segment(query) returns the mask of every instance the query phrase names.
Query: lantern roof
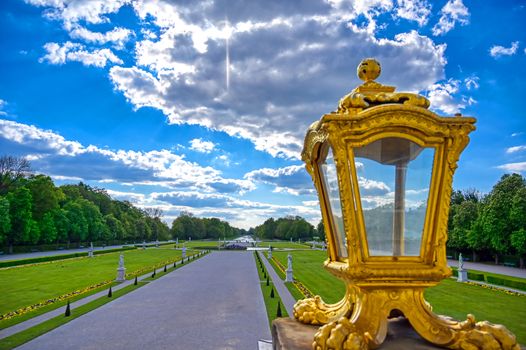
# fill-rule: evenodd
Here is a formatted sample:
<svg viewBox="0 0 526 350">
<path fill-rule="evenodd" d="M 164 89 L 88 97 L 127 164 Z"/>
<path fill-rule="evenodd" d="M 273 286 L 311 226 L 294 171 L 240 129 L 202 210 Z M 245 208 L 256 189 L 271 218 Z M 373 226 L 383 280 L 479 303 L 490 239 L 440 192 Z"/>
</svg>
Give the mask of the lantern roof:
<svg viewBox="0 0 526 350">
<path fill-rule="evenodd" d="M 383 85 L 375 81 L 381 74 L 381 66 L 379 62 L 372 58 L 368 58 L 361 61 L 357 69 L 357 75 L 364 83 L 355 88 L 352 92 L 343 97 L 340 101 L 336 113 L 341 114 L 354 114 L 364 109 L 384 104 L 402 104 L 425 108 L 427 109 L 430 105 L 429 100 L 423 96 L 417 94 L 404 92 L 395 92 L 396 87 Z"/>
</svg>

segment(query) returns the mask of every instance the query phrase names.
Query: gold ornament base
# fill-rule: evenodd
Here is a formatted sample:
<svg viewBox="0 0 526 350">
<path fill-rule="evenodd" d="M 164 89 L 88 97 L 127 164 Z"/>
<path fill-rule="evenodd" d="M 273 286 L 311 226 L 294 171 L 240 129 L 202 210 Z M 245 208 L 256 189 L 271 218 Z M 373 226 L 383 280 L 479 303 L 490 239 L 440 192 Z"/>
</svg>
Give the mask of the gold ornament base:
<svg viewBox="0 0 526 350">
<path fill-rule="evenodd" d="M 378 348 L 385 340 L 387 333 L 387 320 L 392 313 L 404 315 L 418 334 L 429 342 L 441 347 L 458 350 L 521 350 L 514 335 L 502 325 L 495 325 L 486 321 L 476 322 L 473 315 L 468 315 L 466 321 L 459 322 L 448 317 L 434 314 L 430 305 L 424 298 L 424 288 L 402 288 L 398 287 L 372 288 L 361 288 L 349 284 L 345 297 L 339 302 L 335 304 L 325 304 L 319 296 L 298 301 L 294 307 L 294 315 L 297 320 L 305 324 L 322 325 L 314 336 L 313 349 L 318 350 L 340 349 L 351 350 L 365 350 Z"/>
</svg>

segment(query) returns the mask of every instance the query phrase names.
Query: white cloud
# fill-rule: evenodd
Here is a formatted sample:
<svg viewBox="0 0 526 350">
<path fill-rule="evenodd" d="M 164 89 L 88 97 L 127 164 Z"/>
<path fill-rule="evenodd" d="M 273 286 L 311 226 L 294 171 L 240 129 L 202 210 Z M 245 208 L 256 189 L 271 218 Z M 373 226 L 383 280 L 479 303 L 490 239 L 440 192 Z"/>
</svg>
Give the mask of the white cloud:
<svg viewBox="0 0 526 350">
<path fill-rule="evenodd" d="M 105 0 L 26 0 L 24 2 L 34 5 L 48 8 L 45 15 L 49 18 L 63 21 L 65 28 L 70 29 L 77 23 L 83 20 L 89 23 L 96 24 L 109 22 L 109 19 L 104 15 L 115 13 L 125 4 L 130 4 L 132 0 L 113 0 L 111 1 Z"/>
<path fill-rule="evenodd" d="M 515 146 L 507 148 L 506 151 L 507 154 L 517 153 L 518 152 L 525 151 L 526 149 L 526 145 L 521 145 L 519 146 Z"/>
<path fill-rule="evenodd" d="M 510 56 L 516 54 L 517 51 L 519 46 L 519 43 L 520 42 L 516 41 L 511 43 L 511 47 L 507 48 L 502 46 L 496 45 L 492 46 L 490 50 L 489 51 L 491 56 L 495 58 L 497 58 L 503 56 Z"/>
<path fill-rule="evenodd" d="M 479 77 L 474 75 L 472 75 L 464 79 L 464 83 L 467 89 L 469 90 L 474 89 L 478 89 L 480 85 L 479 82 Z"/>
<path fill-rule="evenodd" d="M 421 27 L 427 23 L 429 16 L 431 12 L 431 5 L 425 0 L 397 0 L 396 15 L 398 17 L 417 22 Z"/>
<path fill-rule="evenodd" d="M 304 166 L 298 165 L 293 165 L 281 168 L 265 168 L 254 170 L 244 175 L 244 178 L 253 182 L 259 182 L 274 186 L 274 192 L 281 193 L 288 193 L 296 196 L 301 195 L 310 195 L 315 194 L 314 185 Z"/>
<path fill-rule="evenodd" d="M 445 34 L 454 28 L 457 22 L 461 25 L 467 25 L 469 22 L 469 18 L 470 14 L 468 8 L 463 4 L 462 0 L 449 0 L 440 11 L 441 15 L 439 21 L 432 29 L 433 34 L 436 36 Z"/>
<path fill-rule="evenodd" d="M 466 107 L 466 103 L 460 102 L 455 99 L 453 95 L 459 91 L 460 80 L 450 79 L 443 83 L 438 83 L 432 85 L 428 92 L 428 97 L 431 103 L 431 107 L 442 111 L 448 114 L 454 114 L 459 112 Z M 474 99 L 470 102 L 474 103 Z"/>
<path fill-rule="evenodd" d="M 117 64 L 121 64 L 124 62 L 119 58 L 110 50 L 106 48 L 89 51 L 85 50 L 84 46 L 77 43 L 73 43 L 68 41 L 61 46 L 60 44 L 52 42 L 44 44 L 44 48 L 48 53 L 39 59 L 39 62 L 48 62 L 52 64 L 63 64 L 69 61 L 81 62 L 83 65 L 88 66 L 105 67 L 108 62 Z"/>
<path fill-rule="evenodd" d="M 512 133 L 511 136 L 512 137 L 516 137 L 524 134 L 524 132 L 514 132 L 516 133 Z"/>
<path fill-rule="evenodd" d="M 526 172 L 526 162 L 518 162 L 516 163 L 509 163 L 498 166 L 496 167 L 503 170 L 504 170 L 508 172 Z"/>
<path fill-rule="evenodd" d="M 186 160 L 184 155 L 175 154 L 168 150 L 155 150 L 147 152 L 128 150 L 114 150 L 102 149 L 94 145 L 85 146 L 76 141 L 70 141 L 52 131 L 39 129 L 35 126 L 0 119 L 0 139 L 4 148 L 7 152 L 16 145 L 16 150 L 24 155 L 32 154 L 33 164 L 35 169 L 55 177 L 80 178 L 87 180 L 126 183 L 150 186 L 160 186 L 169 188 L 190 189 L 211 193 L 217 192 L 242 194 L 255 188 L 253 182 L 247 179 L 240 179 L 224 178 L 219 171 L 209 166 L 202 166 L 196 163 Z"/>
<path fill-rule="evenodd" d="M 192 139 L 190 142 L 190 149 L 201 153 L 208 153 L 212 152 L 215 148 L 216 145 L 213 142 L 209 141 L 203 141 L 203 140 L 199 138 L 200 139 Z"/>
<path fill-rule="evenodd" d="M 158 109 L 167 116 L 169 123 L 198 125 L 250 140 L 257 150 L 265 151 L 275 157 L 298 158 L 303 144 L 304 132 L 313 120 L 335 108 L 339 98 L 360 83 L 355 76 L 355 67 L 363 57 L 374 56 L 381 61 L 383 70 L 382 83 L 397 85 L 399 91 L 421 91 L 444 78 L 446 44 L 439 44 L 415 31 L 400 33 L 393 39 L 376 37 L 377 22 L 385 13 L 424 23 L 430 6 L 426 0 L 398 1 L 395 6 L 392 0 L 359 1 L 335 0 L 329 2 L 300 0 L 294 3 L 279 0 L 247 1 L 230 13 L 226 23 L 224 8 L 233 6 L 225 0 L 179 3 L 158 0 L 119 1 L 108 4 L 100 0 L 55 1 L 49 0 L 27 0 L 33 4 L 44 6 L 51 17 L 61 20 L 70 32 L 98 45 L 110 38 L 109 33 L 126 33 L 115 28 L 103 34 L 81 29 L 80 25 L 108 22 L 108 14 L 116 13 L 123 5 L 131 6 L 141 21 L 135 48 L 135 60 L 128 67 L 112 66 L 109 73 L 116 90 L 123 93 L 134 108 L 150 107 Z M 43 60 L 59 64 L 75 59 L 91 65 L 104 66 L 121 61 L 109 51 L 95 51 L 67 42 L 53 45 Z M 228 37 L 229 65 L 226 59 Z"/>
<path fill-rule="evenodd" d="M 117 27 L 109 31 L 104 33 L 96 32 L 91 31 L 86 28 L 79 26 L 77 26 L 71 30 L 69 34 L 71 38 L 76 39 L 81 39 L 87 42 L 100 44 L 113 43 L 117 48 L 122 49 L 124 45 L 130 38 L 134 33 L 130 30 L 125 28 Z"/>
</svg>

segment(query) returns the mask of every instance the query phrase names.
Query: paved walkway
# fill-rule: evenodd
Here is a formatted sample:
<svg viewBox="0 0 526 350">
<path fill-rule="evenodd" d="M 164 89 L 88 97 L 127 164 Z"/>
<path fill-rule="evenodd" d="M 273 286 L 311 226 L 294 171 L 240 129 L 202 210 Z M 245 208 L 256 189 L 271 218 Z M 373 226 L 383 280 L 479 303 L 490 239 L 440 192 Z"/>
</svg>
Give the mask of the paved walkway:
<svg viewBox="0 0 526 350">
<path fill-rule="evenodd" d="M 259 255 L 265 266 L 265 267 L 269 274 L 288 314 L 289 314 L 289 317 L 293 317 L 293 307 L 296 302 L 287 288 L 284 283 L 284 282 L 275 271 L 272 265 L 268 262 L 266 253 L 258 252 Z"/>
<path fill-rule="evenodd" d="M 259 338 L 270 339 L 270 332 L 255 262 L 251 252 L 214 252 L 138 289 L 33 340 L 23 345 L 19 349 L 168 349 L 236 349 L 245 350 L 256 349 Z"/>
<path fill-rule="evenodd" d="M 26 253 L 4 254 L 0 255 L 0 261 L 7 260 L 16 260 L 47 256 L 63 255 L 68 254 L 79 253 L 84 252 L 88 252 L 90 248 L 88 247 L 84 247 L 86 248 L 57 250 L 38 252 Z M 131 244 L 127 245 L 116 245 L 103 247 L 97 246 L 94 247 L 94 251 L 113 249 L 117 248 L 121 248 L 124 246 L 130 246 L 135 244 Z M 151 242 L 146 242 L 146 244 L 151 245 L 156 243 L 153 241 Z M 171 241 L 163 241 L 159 244 L 162 244 Z"/>
<path fill-rule="evenodd" d="M 470 270 L 475 270 L 482 271 L 510 276 L 524 278 L 526 278 L 526 269 L 522 269 L 500 265 L 494 265 L 490 264 L 480 263 L 466 262 L 465 260 L 464 264 L 464 268 Z M 451 267 L 458 267 L 458 260 L 448 260 L 448 265 Z"/>
</svg>

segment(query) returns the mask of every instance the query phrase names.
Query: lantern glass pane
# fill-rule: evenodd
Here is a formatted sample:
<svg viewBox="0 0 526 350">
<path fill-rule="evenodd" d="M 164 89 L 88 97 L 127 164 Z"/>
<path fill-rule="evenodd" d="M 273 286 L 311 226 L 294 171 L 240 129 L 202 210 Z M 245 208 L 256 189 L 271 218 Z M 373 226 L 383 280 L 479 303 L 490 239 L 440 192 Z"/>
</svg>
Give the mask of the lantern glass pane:
<svg viewBox="0 0 526 350">
<path fill-rule="evenodd" d="M 354 148 L 355 162 L 370 256 L 419 256 L 420 252 L 434 157 L 434 148 L 424 148 L 409 140 L 402 138 L 384 138 L 371 143 L 363 147 Z"/>
<path fill-rule="evenodd" d="M 332 233 L 336 246 L 339 257 L 344 258 L 348 256 L 347 249 L 347 241 L 346 241 L 341 204 L 336 165 L 334 159 L 332 148 L 326 144 L 321 149 L 322 154 L 320 155 L 318 164 L 321 174 L 323 190 L 326 196 L 329 213 L 332 219 L 330 224 Z"/>
</svg>

